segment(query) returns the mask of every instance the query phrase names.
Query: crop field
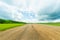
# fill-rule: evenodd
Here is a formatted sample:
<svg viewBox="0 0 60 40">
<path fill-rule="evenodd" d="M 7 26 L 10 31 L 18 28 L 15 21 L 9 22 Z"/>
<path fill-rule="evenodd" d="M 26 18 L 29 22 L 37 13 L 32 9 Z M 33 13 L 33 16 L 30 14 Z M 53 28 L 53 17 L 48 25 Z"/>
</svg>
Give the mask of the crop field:
<svg viewBox="0 0 60 40">
<path fill-rule="evenodd" d="M 60 23 L 42 23 L 44 24 L 54 26 L 60 26 Z"/>
<path fill-rule="evenodd" d="M 2 31 L 12 28 L 20 26 L 23 26 L 25 24 L 0 24 L 0 31 Z"/>
</svg>

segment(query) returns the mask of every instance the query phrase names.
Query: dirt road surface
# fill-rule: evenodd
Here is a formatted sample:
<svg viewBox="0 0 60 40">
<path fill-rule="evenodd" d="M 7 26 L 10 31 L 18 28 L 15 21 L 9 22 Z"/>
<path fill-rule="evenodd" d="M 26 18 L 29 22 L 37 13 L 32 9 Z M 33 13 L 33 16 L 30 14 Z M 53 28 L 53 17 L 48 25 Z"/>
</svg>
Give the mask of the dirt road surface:
<svg viewBox="0 0 60 40">
<path fill-rule="evenodd" d="M 60 40 L 60 27 L 48 26 L 49 25 L 37 24 L 27 24 L 21 27 L 18 27 L 14 28 L 1 32 L 0 33 L 0 40 Z"/>
</svg>

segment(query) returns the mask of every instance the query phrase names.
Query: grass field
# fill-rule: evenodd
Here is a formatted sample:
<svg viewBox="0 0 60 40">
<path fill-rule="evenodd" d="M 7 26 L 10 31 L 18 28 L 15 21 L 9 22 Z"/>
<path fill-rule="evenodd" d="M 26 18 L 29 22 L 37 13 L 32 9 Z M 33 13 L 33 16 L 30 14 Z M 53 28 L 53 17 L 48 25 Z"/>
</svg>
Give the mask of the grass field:
<svg viewBox="0 0 60 40">
<path fill-rule="evenodd" d="M 25 24 L 0 24 L 0 31 L 2 31 L 12 28 L 24 25 Z"/>
<path fill-rule="evenodd" d="M 45 24 L 55 26 L 60 26 L 60 23 L 42 23 Z"/>
</svg>

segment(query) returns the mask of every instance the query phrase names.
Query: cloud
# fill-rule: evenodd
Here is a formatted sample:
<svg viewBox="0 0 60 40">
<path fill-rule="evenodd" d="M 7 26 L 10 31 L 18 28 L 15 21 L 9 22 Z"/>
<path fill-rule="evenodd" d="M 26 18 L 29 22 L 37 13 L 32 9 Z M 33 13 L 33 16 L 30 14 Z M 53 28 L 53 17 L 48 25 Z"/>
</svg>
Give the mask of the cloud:
<svg viewBox="0 0 60 40">
<path fill-rule="evenodd" d="M 21 19 L 22 15 L 22 14 L 18 12 L 18 9 L 14 6 L 9 5 L 6 3 L 0 1 L 0 15 L 3 16 L 7 17 L 8 19 L 8 17 L 12 19 L 16 19 L 14 18 L 15 16 L 18 17 L 19 15 Z M 5 15 L 4 16 L 4 14 L 5 14 Z M 16 15 L 17 15 L 18 16 L 16 16 Z"/>
<path fill-rule="evenodd" d="M 19 21 L 32 22 L 35 20 L 37 21 L 35 17 L 35 14 L 33 12 L 27 11 L 23 10 L 25 11 L 19 9 L 19 8 L 15 6 L 9 5 L 7 3 L 0 1 L 0 14 L 1 16 L 0 17 L 3 18 L 14 20 Z M 4 14 L 6 15 L 3 15 Z"/>
<path fill-rule="evenodd" d="M 59 0 L 54 0 L 48 3 L 49 5 L 46 6 L 46 7 L 44 7 L 43 9 L 39 10 L 38 14 L 39 13 L 39 21 L 43 20 L 44 22 L 45 20 L 49 22 L 50 21 L 53 22 L 53 21 L 56 22 L 56 21 L 59 21 L 60 22 L 58 19 L 60 19 L 60 1 Z M 49 3 L 51 3 L 50 5 Z M 55 20 L 57 20 L 55 21 Z"/>
<path fill-rule="evenodd" d="M 54 21 L 55 22 L 60 20 L 60 10 L 59 12 L 60 8 L 60 1 L 58 0 L 9 0 L 11 1 L 5 0 L 1 0 L 0 3 L 0 18 L 4 18 L 18 21 L 31 22 L 53 22 Z M 4 14 L 4 15 L 3 16 L 3 14 Z"/>
</svg>

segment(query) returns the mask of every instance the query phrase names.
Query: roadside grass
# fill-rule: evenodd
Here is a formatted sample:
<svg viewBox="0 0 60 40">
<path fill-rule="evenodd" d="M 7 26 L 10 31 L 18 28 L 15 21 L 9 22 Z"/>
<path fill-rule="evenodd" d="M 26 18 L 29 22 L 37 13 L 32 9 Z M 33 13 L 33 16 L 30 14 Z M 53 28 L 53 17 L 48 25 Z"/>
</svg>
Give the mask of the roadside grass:
<svg viewBox="0 0 60 40">
<path fill-rule="evenodd" d="M 41 23 L 43 24 L 55 26 L 60 26 L 60 23 Z"/>
<path fill-rule="evenodd" d="M 0 31 L 2 31 L 12 28 L 20 26 L 23 26 L 25 24 L 0 24 Z"/>
</svg>

